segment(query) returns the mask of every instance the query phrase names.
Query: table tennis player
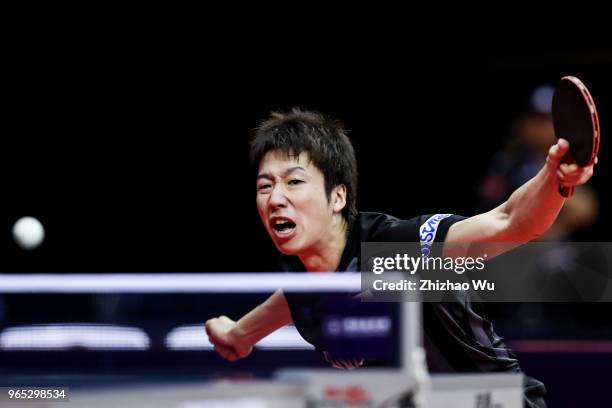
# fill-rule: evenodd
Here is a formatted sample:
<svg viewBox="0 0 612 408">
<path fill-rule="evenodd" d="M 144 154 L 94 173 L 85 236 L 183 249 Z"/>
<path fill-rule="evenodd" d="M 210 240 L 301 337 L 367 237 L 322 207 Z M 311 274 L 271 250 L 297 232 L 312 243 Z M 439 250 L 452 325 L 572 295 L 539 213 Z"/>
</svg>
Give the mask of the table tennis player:
<svg viewBox="0 0 612 408">
<path fill-rule="evenodd" d="M 313 111 L 294 109 L 288 112 L 272 113 L 255 131 L 250 150 L 256 185 L 256 205 L 264 226 L 282 257 L 279 270 L 318 272 L 359 270 L 360 242 L 422 242 L 423 233 L 433 233 L 433 241 L 443 243 L 528 242 L 542 235 L 554 222 L 566 200 L 559 192 L 559 186 L 572 187 L 587 182 L 593 174 L 593 166 L 583 167 L 561 162 L 570 144 L 561 138 L 550 148 L 546 162 L 535 176 L 515 191 L 508 200 L 492 210 L 470 217 L 434 213 L 404 220 L 386 214 L 357 211 L 356 201 L 357 183 L 357 166 L 353 147 L 342 124 Z M 516 357 L 495 332 L 491 323 L 481 315 L 477 304 L 456 302 L 452 303 L 423 303 L 424 338 L 428 367 L 431 372 L 520 372 L 520 367 Z M 256 342 L 282 326 L 293 323 L 304 339 L 314 345 L 331 365 L 338 368 L 357 368 L 364 362 L 359 359 L 336 359 L 325 350 L 320 342 L 320 319 L 312 312 L 317 308 L 303 297 L 286 294 L 280 290 L 236 322 L 224 316 L 206 321 L 206 331 L 217 352 L 230 362 L 248 356 Z M 526 406 L 544 406 L 545 386 L 537 380 L 526 377 L 524 388 Z"/>
</svg>

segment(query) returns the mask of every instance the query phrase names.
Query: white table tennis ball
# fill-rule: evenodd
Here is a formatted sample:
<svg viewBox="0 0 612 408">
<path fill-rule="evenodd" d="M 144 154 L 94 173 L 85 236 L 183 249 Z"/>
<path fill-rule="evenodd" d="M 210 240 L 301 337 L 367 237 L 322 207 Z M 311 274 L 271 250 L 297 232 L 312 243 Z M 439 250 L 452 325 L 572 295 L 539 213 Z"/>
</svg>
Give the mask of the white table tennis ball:
<svg viewBox="0 0 612 408">
<path fill-rule="evenodd" d="M 44 239 L 45 233 L 44 229 L 39 220 L 33 217 L 27 216 L 28 217 L 23 217 L 16 221 L 12 230 L 13 237 L 18 246 L 24 249 L 30 250 L 34 249 L 40 245 Z"/>
</svg>

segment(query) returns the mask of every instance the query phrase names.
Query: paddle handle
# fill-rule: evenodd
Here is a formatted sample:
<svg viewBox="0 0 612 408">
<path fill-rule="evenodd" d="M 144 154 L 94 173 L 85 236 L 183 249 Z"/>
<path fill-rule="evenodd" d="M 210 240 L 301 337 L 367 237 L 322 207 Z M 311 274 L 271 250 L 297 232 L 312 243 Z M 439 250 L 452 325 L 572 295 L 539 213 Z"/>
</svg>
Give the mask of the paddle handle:
<svg viewBox="0 0 612 408">
<path fill-rule="evenodd" d="M 560 185 L 559 186 L 559 192 L 563 197 L 567 198 L 572 196 L 574 192 L 574 187 L 564 187 Z M 568 164 L 575 163 L 575 161 L 571 156 L 570 154 L 566 154 L 562 159 L 562 163 L 566 163 Z"/>
<path fill-rule="evenodd" d="M 564 187 L 560 185 L 559 188 L 559 192 L 562 196 L 567 198 L 572 196 L 574 192 L 574 187 Z"/>
</svg>

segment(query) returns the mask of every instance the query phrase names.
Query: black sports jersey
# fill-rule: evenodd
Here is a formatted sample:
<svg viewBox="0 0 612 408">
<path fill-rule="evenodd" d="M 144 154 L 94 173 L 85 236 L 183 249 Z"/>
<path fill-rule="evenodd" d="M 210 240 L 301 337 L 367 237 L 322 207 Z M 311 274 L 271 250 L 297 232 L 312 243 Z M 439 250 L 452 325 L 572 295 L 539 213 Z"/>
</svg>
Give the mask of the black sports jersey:
<svg viewBox="0 0 612 408">
<path fill-rule="evenodd" d="M 425 346 L 428 366 L 431 372 L 520 372 L 520 368 L 516 357 L 494 330 L 492 324 L 481 315 L 481 305 L 470 302 L 467 296 L 452 303 L 422 303 Z M 443 242 L 451 225 L 465 217 L 448 214 L 424 215 L 407 220 L 401 220 L 385 214 L 361 212 L 355 217 L 350 217 L 347 232 L 347 241 L 337 271 L 359 271 L 360 265 L 361 242 L 420 242 L 423 254 L 429 254 L 431 242 Z M 297 294 L 285 293 L 290 308 L 294 323 L 300 334 L 318 350 L 324 353 L 325 358 L 332 366 L 353 368 L 360 363 L 355 361 L 343 362 L 330 356 L 323 348 L 321 329 L 321 300 L 306 294 Z M 281 268 L 288 271 L 304 271 L 303 267 L 296 257 L 283 257 Z M 526 382 L 526 396 L 530 391 L 535 399 L 544 393 L 544 385 L 529 378 Z M 535 405 L 526 400 L 526 406 L 542 406 L 543 401 Z"/>
</svg>

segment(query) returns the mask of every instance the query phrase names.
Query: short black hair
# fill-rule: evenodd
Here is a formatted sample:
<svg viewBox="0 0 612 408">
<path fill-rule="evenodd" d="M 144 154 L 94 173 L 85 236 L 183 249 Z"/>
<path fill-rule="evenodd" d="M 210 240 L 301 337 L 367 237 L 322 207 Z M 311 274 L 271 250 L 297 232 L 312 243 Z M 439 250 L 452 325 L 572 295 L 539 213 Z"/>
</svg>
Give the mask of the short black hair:
<svg viewBox="0 0 612 408">
<path fill-rule="evenodd" d="M 278 150 L 289 155 L 298 155 L 303 152 L 307 152 L 311 161 L 324 175 L 326 194 L 329 200 L 333 188 L 338 185 L 346 185 L 346 204 L 342 212 L 343 216 L 348 220 L 348 215 L 356 215 L 357 179 L 357 169 L 355 153 L 344 126 L 340 121 L 327 118 L 318 112 L 294 108 L 286 112 L 272 112 L 268 118 L 261 122 L 254 132 L 250 147 L 250 156 L 252 169 L 256 176 L 260 162 L 265 154 L 273 150 Z"/>
</svg>

